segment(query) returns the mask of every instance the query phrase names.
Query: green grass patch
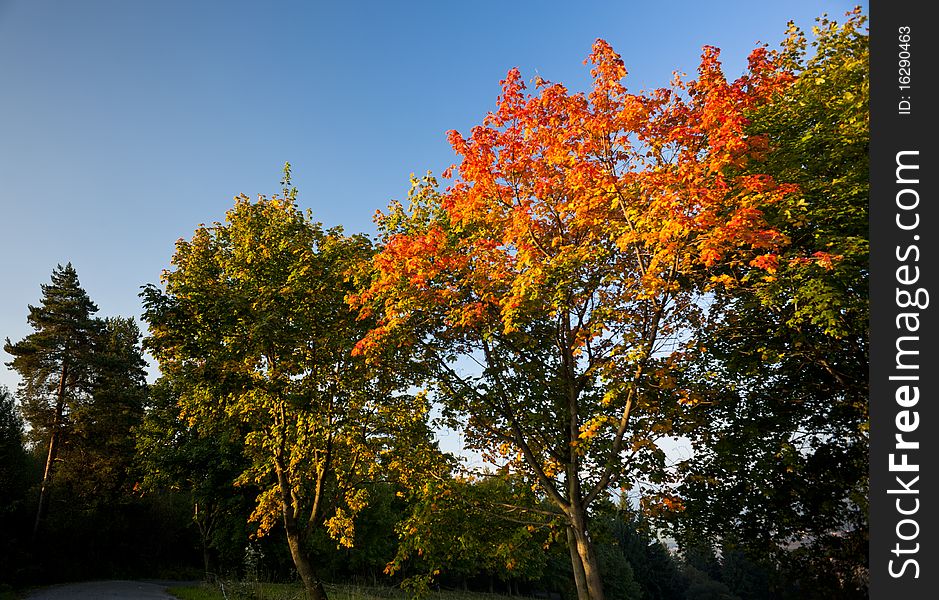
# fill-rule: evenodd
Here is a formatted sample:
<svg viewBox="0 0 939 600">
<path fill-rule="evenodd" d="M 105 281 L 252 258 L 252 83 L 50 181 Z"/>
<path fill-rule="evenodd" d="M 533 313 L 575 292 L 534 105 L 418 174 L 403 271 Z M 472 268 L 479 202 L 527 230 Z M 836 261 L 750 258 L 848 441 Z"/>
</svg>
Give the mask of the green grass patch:
<svg viewBox="0 0 939 600">
<path fill-rule="evenodd" d="M 202 584 L 197 586 L 174 587 L 166 589 L 168 593 L 181 600 L 224 600 L 224 597 L 219 589 L 210 587 L 206 584 Z"/>
<path fill-rule="evenodd" d="M 181 600 L 306 600 L 306 594 L 301 583 L 263 583 L 226 581 L 213 586 L 206 583 L 194 586 L 175 587 L 167 590 L 170 594 Z M 329 600 L 408 600 L 408 596 L 398 588 L 376 586 L 344 585 L 325 584 L 325 588 Z M 519 600 L 511 597 L 492 594 L 458 591 L 432 591 L 425 600 Z"/>
</svg>

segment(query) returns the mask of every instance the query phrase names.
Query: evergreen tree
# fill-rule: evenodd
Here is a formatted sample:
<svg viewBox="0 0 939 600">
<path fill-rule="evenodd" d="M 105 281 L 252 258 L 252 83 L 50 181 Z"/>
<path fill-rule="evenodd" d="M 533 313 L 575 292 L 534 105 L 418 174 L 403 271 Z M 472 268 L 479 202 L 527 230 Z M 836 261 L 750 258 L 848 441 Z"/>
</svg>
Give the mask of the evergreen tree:
<svg viewBox="0 0 939 600">
<path fill-rule="evenodd" d="M 33 534 L 35 541 L 48 504 L 49 491 L 64 435 L 68 429 L 72 410 L 90 392 L 93 368 L 93 356 L 100 329 L 100 322 L 92 317 L 98 309 L 81 286 L 76 272 L 70 263 L 63 267 L 59 264 L 53 271 L 50 284 L 41 286 L 42 298 L 39 306 L 29 306 L 27 321 L 35 331 L 14 344 L 7 338 L 3 349 L 14 357 L 7 365 L 16 370 L 22 378 L 19 388 L 19 397 L 24 417 L 30 426 L 31 436 L 35 443 L 48 442 L 48 448 Z"/>
<path fill-rule="evenodd" d="M 12 513 L 17 507 L 28 478 L 28 456 L 23 445 L 23 422 L 16 409 L 12 395 L 6 387 L 0 385 L 0 518 Z"/>
<path fill-rule="evenodd" d="M 26 532 L 22 524 L 26 508 L 24 500 L 29 485 L 32 465 L 24 445 L 23 421 L 16 409 L 13 396 L 6 387 L 0 385 L 0 530 L 3 534 L 0 538 L 0 565 L 5 565 L 0 571 L 0 588 L 14 581 L 20 564 L 16 559 L 20 553 L 20 545 Z"/>
</svg>

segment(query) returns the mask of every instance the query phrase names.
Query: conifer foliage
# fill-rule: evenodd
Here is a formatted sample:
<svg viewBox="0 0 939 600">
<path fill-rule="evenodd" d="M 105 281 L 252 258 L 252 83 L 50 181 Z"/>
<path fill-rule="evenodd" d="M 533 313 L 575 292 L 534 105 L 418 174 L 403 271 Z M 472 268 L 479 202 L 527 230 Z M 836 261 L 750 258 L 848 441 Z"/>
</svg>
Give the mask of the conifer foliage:
<svg viewBox="0 0 939 600">
<path fill-rule="evenodd" d="M 22 378 L 19 393 L 23 413 L 31 428 L 31 435 L 34 442 L 46 441 L 48 448 L 33 535 L 35 540 L 47 506 L 49 487 L 55 470 L 64 432 L 68 429 L 71 415 L 83 399 L 87 397 L 91 387 L 93 354 L 102 325 L 92 316 L 99 310 L 81 286 L 75 268 L 69 263 L 64 267 L 58 265 L 53 272 L 50 284 L 41 286 L 42 298 L 39 306 L 29 306 L 28 322 L 35 331 L 16 343 L 6 339 L 4 350 L 15 358 L 7 364 L 16 370 Z"/>
<path fill-rule="evenodd" d="M 29 306 L 27 319 L 34 331 L 18 342 L 6 341 L 4 350 L 14 358 L 7 364 L 18 372 L 21 378 L 18 394 L 21 413 L 29 426 L 29 442 L 46 450 L 32 539 L 35 548 L 48 512 L 54 486 L 67 490 L 70 501 L 65 509 L 115 503 L 130 486 L 129 470 L 134 452 L 132 429 L 140 420 L 146 395 L 145 364 L 140 346 L 140 331 L 133 319 L 117 317 L 103 319 L 95 317 L 98 308 L 80 284 L 76 269 L 70 264 L 55 267 L 49 284 L 41 286 L 42 298 L 38 306 Z"/>
</svg>

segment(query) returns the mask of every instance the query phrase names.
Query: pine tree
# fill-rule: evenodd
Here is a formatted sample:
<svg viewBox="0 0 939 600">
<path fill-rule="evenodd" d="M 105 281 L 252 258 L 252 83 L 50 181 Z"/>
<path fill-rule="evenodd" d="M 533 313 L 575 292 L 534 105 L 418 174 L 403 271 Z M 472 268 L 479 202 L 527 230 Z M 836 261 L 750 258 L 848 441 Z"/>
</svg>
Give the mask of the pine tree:
<svg viewBox="0 0 939 600">
<path fill-rule="evenodd" d="M 71 413 L 90 392 L 95 348 L 102 324 L 92 316 L 99 310 L 81 286 L 76 272 L 70 263 L 63 267 L 59 264 L 53 271 L 50 285 L 41 285 L 42 297 L 40 306 L 29 306 L 27 319 L 34 331 L 15 344 L 7 338 L 3 349 L 15 358 L 6 365 L 16 370 L 22 378 L 18 392 L 23 415 L 30 426 L 33 441 L 48 441 L 48 450 L 43 476 L 33 535 L 35 541 L 47 507 L 50 487 L 56 466 L 56 462 Z"/>
</svg>

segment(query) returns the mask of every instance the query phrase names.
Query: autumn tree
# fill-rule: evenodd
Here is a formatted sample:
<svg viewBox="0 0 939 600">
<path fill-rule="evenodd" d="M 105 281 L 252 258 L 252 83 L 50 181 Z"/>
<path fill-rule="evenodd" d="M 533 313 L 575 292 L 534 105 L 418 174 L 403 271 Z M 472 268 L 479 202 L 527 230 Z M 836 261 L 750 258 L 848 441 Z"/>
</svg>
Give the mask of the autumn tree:
<svg viewBox="0 0 939 600">
<path fill-rule="evenodd" d="M 18 394 L 24 416 L 29 424 L 33 441 L 46 443 L 47 451 L 33 533 L 34 542 L 47 509 L 50 490 L 64 436 L 69 432 L 71 414 L 90 393 L 92 388 L 94 354 L 101 323 L 92 316 L 99 310 L 81 286 L 76 272 L 70 263 L 63 267 L 59 264 L 53 271 L 50 284 L 42 286 L 41 305 L 28 307 L 28 322 L 35 331 L 14 344 L 7 338 L 3 349 L 14 358 L 7 364 L 18 372 L 21 378 Z"/>
<path fill-rule="evenodd" d="M 289 164 L 282 195 L 253 201 L 240 195 L 222 223 L 199 227 L 191 239 L 178 241 L 170 270 L 163 272 L 164 290 L 152 285 L 143 290 L 145 317 L 151 328 L 148 342 L 164 373 L 186 383 L 179 398 L 183 416 L 192 423 L 206 425 L 227 420 L 243 433 L 248 466 L 237 481 L 260 488 L 252 517 L 260 536 L 282 523 L 293 560 L 308 592 L 318 600 L 326 596 L 306 547 L 310 532 L 325 528 L 341 546 L 354 544 L 354 517 L 369 501 L 364 481 L 388 476 L 405 463 L 401 449 L 421 449 L 430 442 L 425 424 L 426 400 L 399 392 L 407 370 L 371 367 L 351 354 L 354 344 L 366 333 L 369 322 L 359 320 L 345 303 L 345 295 L 355 292 L 349 272 L 372 255 L 370 244 L 364 236 L 345 236 L 339 228 L 325 229 L 296 207 L 296 190 L 289 187 Z"/>
<path fill-rule="evenodd" d="M 460 159 L 450 186 L 441 191 L 431 176 L 415 182 L 408 209 L 396 203 L 377 220 L 383 238 L 370 288 L 355 298 L 365 317 L 379 320 L 356 349 L 367 356 L 388 347 L 410 347 L 432 370 L 436 396 L 451 416 L 463 419 L 469 447 L 488 453 L 504 467 L 525 470 L 565 524 L 579 600 L 604 599 L 596 554 L 588 526 L 591 507 L 613 487 L 654 483 L 664 457 L 655 441 L 669 434 L 676 408 L 697 399 L 676 386 L 672 374 L 696 348 L 687 334 L 699 324 L 702 303 L 716 287 L 734 285 L 731 268 L 743 268 L 755 277 L 775 271 L 784 237 L 766 222 L 765 212 L 794 190 L 754 167 L 766 153 L 766 138 L 746 134 L 747 112 L 770 99 L 792 79 L 764 48 L 752 53 L 747 74 L 732 82 L 723 76 L 717 48 L 705 48 L 696 81 L 676 80 L 672 87 L 638 95 L 626 92 L 624 63 L 606 42 L 598 40 L 590 57 L 594 86 L 587 95 L 570 93 L 563 85 L 535 79 L 536 94 L 529 95 L 519 70 L 508 72 L 497 107 L 467 137 L 451 131 L 450 140 Z"/>
<path fill-rule="evenodd" d="M 802 560 L 813 556 L 821 571 L 839 570 L 843 587 L 863 588 L 867 541 L 868 403 L 868 236 L 869 53 L 865 17 L 856 9 L 842 24 L 825 18 L 818 20 L 811 52 L 805 34 L 792 24 L 778 56 L 797 77 L 777 101 L 749 112 L 749 132 L 767 137 L 770 149 L 759 168 L 777 178 L 798 183 L 799 191 L 778 204 L 769 219 L 792 241 L 780 257 L 776 274 L 718 293 L 702 340 L 709 350 L 695 375 L 711 402 L 691 409 L 710 427 L 687 432 L 697 452 L 682 467 L 684 512 L 675 516 L 673 532 L 683 544 L 734 545 L 771 562 L 794 560 L 799 565 L 783 578 L 790 581 L 809 572 Z M 800 558 L 790 551 L 793 543 L 813 546 Z"/>
</svg>

